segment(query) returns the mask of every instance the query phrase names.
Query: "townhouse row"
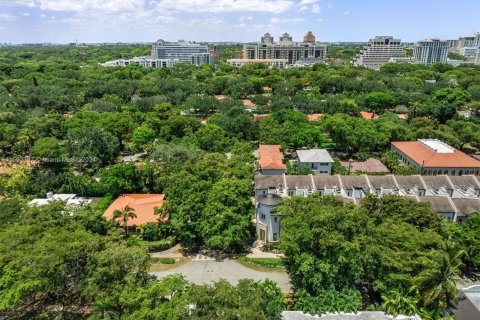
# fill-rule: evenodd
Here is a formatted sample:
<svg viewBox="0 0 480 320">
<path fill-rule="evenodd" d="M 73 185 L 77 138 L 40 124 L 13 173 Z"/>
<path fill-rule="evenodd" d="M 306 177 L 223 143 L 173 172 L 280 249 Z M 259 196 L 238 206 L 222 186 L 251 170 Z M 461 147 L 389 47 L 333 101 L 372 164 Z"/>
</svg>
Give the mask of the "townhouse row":
<svg viewBox="0 0 480 320">
<path fill-rule="evenodd" d="M 445 175 L 429 176 L 416 175 L 404 176 L 387 175 L 383 176 L 362 175 L 356 176 L 330 175 L 256 175 L 255 180 L 256 225 L 258 240 L 265 242 L 277 242 L 280 234 L 280 216 L 272 211 L 280 203 L 282 199 L 296 195 L 301 196 L 307 196 L 314 193 L 339 196 L 350 202 L 357 204 L 370 193 L 380 196 L 390 194 L 394 194 L 411 198 L 415 200 L 429 203 L 432 210 L 439 213 L 447 220 L 463 222 L 469 215 L 480 212 L 480 176 L 449 176 Z"/>
</svg>

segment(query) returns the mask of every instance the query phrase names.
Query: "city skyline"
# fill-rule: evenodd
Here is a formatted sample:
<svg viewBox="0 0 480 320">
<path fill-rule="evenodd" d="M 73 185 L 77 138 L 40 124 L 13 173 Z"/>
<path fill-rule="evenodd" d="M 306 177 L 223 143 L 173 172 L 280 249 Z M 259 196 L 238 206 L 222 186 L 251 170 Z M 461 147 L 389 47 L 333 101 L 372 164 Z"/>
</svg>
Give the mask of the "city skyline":
<svg viewBox="0 0 480 320">
<path fill-rule="evenodd" d="M 300 42 L 307 30 L 313 31 L 319 41 L 344 41 L 365 42 L 377 35 L 391 35 L 405 42 L 414 42 L 427 38 L 456 39 L 480 30 L 480 0 L 466 0 L 459 2 L 444 1 L 419 1 L 410 0 L 394 2 L 339 0 L 254 0 L 247 1 L 227 0 L 111 0 L 107 1 L 93 0 L 1 0 L 0 5 L 0 43 L 30 43 L 53 42 L 57 43 L 82 42 L 152 42 L 160 38 L 173 41 L 180 39 L 210 42 L 222 41 L 255 42 L 267 31 L 277 39 L 284 32 L 289 32 L 294 39 Z"/>
</svg>

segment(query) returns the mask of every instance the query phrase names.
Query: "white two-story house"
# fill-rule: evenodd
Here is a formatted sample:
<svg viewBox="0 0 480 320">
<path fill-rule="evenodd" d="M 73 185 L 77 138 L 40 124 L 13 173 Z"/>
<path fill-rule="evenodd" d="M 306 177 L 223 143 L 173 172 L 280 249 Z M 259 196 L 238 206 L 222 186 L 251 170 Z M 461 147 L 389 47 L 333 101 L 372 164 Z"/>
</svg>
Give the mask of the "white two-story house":
<svg viewBox="0 0 480 320">
<path fill-rule="evenodd" d="M 330 175 L 332 171 L 332 166 L 334 161 L 326 149 L 310 149 L 308 150 L 297 150 L 298 162 L 298 166 L 307 168 L 311 170 L 313 174 L 324 175 Z"/>
</svg>

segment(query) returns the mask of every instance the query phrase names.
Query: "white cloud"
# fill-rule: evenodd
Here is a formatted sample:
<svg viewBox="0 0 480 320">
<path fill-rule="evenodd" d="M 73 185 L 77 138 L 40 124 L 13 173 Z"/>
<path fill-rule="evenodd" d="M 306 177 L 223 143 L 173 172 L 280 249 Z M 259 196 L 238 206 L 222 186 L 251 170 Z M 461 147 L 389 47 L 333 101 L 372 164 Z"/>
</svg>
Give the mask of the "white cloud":
<svg viewBox="0 0 480 320">
<path fill-rule="evenodd" d="M 349 11 L 345 11 L 344 13 L 343 11 L 343 15 L 348 15 L 351 13 Z"/>
<path fill-rule="evenodd" d="M 75 12 L 96 11 L 106 11 L 115 12 L 129 10 L 142 9 L 146 0 L 34 0 L 35 5 L 43 10 L 60 11 L 71 11 Z"/>
<path fill-rule="evenodd" d="M 35 5 L 34 1 L 32 0 L 2 0 L 1 3 L 2 6 L 21 6 L 34 7 Z"/>
<path fill-rule="evenodd" d="M 308 6 L 303 6 L 301 7 L 296 11 L 301 12 L 309 10 Z"/>
<path fill-rule="evenodd" d="M 47 16 L 45 14 L 41 14 L 41 18 L 45 18 Z"/>
<path fill-rule="evenodd" d="M 330 2 L 328 5 L 327 3 L 327 8 L 330 9 L 334 8 L 333 7 L 333 6 Z"/>
<path fill-rule="evenodd" d="M 299 4 L 299 6 L 303 6 L 304 5 L 317 3 L 320 0 L 302 0 Z"/>
<path fill-rule="evenodd" d="M 240 22 L 251 21 L 254 19 L 252 16 L 241 16 L 243 17 L 239 17 L 238 21 Z"/>
<path fill-rule="evenodd" d="M 271 18 L 270 23 L 274 24 L 281 23 L 298 23 L 306 21 L 304 20 L 306 19 L 300 18 L 286 18 L 282 19 L 278 18 Z"/>
<path fill-rule="evenodd" d="M 14 21 L 18 18 L 16 16 L 9 14 L 4 13 L 0 13 L 0 21 Z"/>
<path fill-rule="evenodd" d="M 158 8 L 162 10 L 167 10 L 187 12 L 200 13 L 210 12 L 211 13 L 234 12 L 257 12 L 280 13 L 284 12 L 293 7 L 294 2 L 290 0 L 252 0 L 248 1 L 236 0 L 163 0 L 158 3 Z"/>
<path fill-rule="evenodd" d="M 321 18 L 320 18 L 315 20 L 318 22 L 322 22 L 325 20 Z"/>
<path fill-rule="evenodd" d="M 20 12 L 20 15 L 24 17 L 26 17 L 30 16 L 30 13 L 26 12 Z"/>
<path fill-rule="evenodd" d="M 312 7 L 311 11 L 314 13 L 319 14 L 317 13 L 321 13 L 321 9 L 319 5 L 318 4 L 314 4 Z"/>
</svg>

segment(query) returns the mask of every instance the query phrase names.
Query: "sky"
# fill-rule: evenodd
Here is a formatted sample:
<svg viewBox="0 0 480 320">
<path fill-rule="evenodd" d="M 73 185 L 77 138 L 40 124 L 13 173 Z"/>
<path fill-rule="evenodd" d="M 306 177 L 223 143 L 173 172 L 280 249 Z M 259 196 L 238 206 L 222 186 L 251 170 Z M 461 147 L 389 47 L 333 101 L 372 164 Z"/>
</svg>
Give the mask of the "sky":
<svg viewBox="0 0 480 320">
<path fill-rule="evenodd" d="M 367 41 L 377 35 L 390 35 L 409 43 L 427 38 L 456 39 L 480 30 L 480 0 L 273 0 L 0 0 L 0 43 L 40 43 L 44 42 L 69 43 L 77 41 L 81 43 L 104 42 L 153 42 L 159 39 L 174 41 L 181 39 L 195 41 L 228 41 L 243 42 L 258 41 L 266 31 L 277 38 L 286 31 L 296 40 L 300 42 L 307 31 L 313 31 L 318 41 Z"/>
</svg>

